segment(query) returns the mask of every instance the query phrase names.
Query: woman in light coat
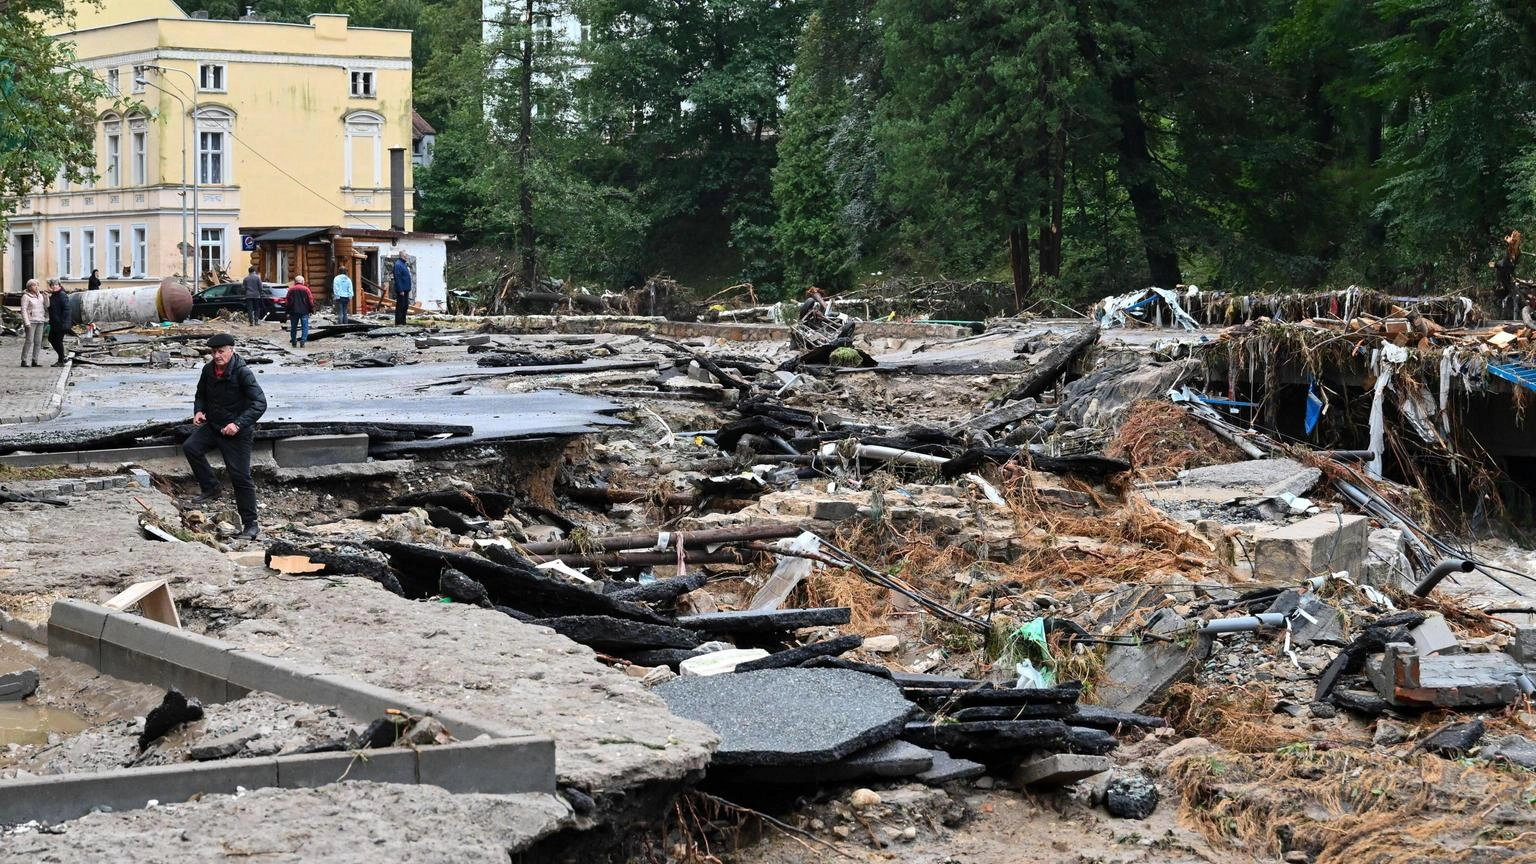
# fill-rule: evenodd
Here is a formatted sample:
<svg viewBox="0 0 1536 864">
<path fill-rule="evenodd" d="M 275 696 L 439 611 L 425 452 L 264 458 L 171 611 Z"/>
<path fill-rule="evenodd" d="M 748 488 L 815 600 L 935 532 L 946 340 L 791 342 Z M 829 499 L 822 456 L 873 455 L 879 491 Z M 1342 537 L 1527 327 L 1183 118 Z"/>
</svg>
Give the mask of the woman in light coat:
<svg viewBox="0 0 1536 864">
<path fill-rule="evenodd" d="M 37 279 L 31 279 L 26 282 L 25 289 L 21 299 L 21 315 L 24 328 L 24 336 L 21 359 L 21 366 L 26 367 L 30 356 L 30 366 L 39 367 L 38 359 L 43 339 L 43 329 L 48 320 L 47 299 L 41 292 L 41 285 Z"/>
</svg>

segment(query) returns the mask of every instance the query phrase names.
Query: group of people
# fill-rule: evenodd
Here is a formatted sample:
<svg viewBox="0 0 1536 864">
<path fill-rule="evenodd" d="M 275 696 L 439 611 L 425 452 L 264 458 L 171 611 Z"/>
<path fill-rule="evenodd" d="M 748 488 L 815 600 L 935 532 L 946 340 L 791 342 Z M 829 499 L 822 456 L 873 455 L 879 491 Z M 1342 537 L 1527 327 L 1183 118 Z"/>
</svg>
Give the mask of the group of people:
<svg viewBox="0 0 1536 864">
<path fill-rule="evenodd" d="M 309 332 L 309 320 L 316 308 L 316 299 L 304 275 L 297 275 L 289 286 L 285 300 L 289 326 L 290 346 L 303 348 L 307 343 Z M 405 324 L 413 290 L 413 279 L 409 254 L 401 253 L 395 260 L 391 272 L 391 292 L 395 301 L 394 320 L 397 325 Z M 242 282 L 250 324 L 255 325 L 262 319 L 268 298 L 267 291 L 256 266 L 251 266 Z M 338 270 L 331 279 L 331 294 L 338 323 L 348 323 L 356 286 L 344 270 Z"/>
<path fill-rule="evenodd" d="M 52 366 L 63 366 L 67 360 L 64 348 L 66 334 L 71 332 L 73 321 L 67 293 L 59 279 L 48 279 L 46 294 L 37 278 L 28 280 L 21 298 L 21 312 L 23 331 L 21 366 L 39 367 L 38 359 L 45 330 L 50 345 L 56 353 L 57 361 Z"/>
</svg>

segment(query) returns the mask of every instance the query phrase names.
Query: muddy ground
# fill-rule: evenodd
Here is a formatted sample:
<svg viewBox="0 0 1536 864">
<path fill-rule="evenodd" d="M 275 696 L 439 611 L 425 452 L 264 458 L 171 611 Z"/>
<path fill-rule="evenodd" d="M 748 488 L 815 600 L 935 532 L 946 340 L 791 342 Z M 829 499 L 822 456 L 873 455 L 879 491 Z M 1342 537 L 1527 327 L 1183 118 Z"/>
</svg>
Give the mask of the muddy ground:
<svg viewBox="0 0 1536 864">
<path fill-rule="evenodd" d="M 313 401 L 284 391 L 284 381 L 312 387 L 317 373 L 352 402 L 375 403 L 392 393 L 463 389 L 482 407 L 513 396 L 561 389 L 610 400 L 628 425 L 553 444 L 502 444 L 334 469 L 285 469 L 259 464 L 264 540 L 341 544 L 382 537 L 463 548 L 477 539 L 526 540 L 560 528 L 531 513 L 458 536 L 411 512 L 368 522 L 349 517 L 407 492 L 463 486 L 518 492 L 526 503 L 553 508 L 592 536 L 676 526 L 684 530 L 806 515 L 810 501 L 844 501 L 875 512 L 821 528 L 905 573 L 946 603 L 972 603 L 991 584 L 1014 616 L 1031 605 L 1085 621 L 1102 614 L 1107 583 L 1151 588 L 1152 603 L 1180 606 L 1262 586 L 1221 563 L 1217 549 L 1189 525 L 1147 508 L 1135 492 L 1034 472 L 986 476 L 1008 494 L 1010 510 L 990 505 L 980 486 L 906 471 L 804 480 L 721 512 L 693 513 L 663 504 L 659 493 L 687 493 L 725 457 L 705 436 L 735 415 L 721 385 L 658 375 L 655 368 L 531 374 L 479 367 L 458 343 L 417 348 L 418 334 L 371 339 L 353 335 L 290 349 L 275 328 L 223 323 L 257 359 L 276 417 Z M 1165 801 L 1147 820 L 1110 818 L 1090 781 L 1054 794 L 1017 791 L 1007 769 L 938 790 L 901 781 L 810 788 L 772 811 L 787 828 L 686 796 L 622 848 L 628 860 L 783 862 L 842 860 L 990 864 L 1028 860 L 1073 862 L 1326 861 L 1333 847 L 1311 838 L 1331 821 L 1355 831 L 1370 807 L 1320 796 L 1289 810 L 1237 782 L 1285 786 L 1349 747 L 1441 781 L 1439 759 L 1419 752 L 1414 741 L 1453 715 L 1367 717 L 1310 707 L 1309 689 L 1334 652 L 1329 646 L 1301 647 L 1292 659 L 1273 635 L 1227 637 L 1177 701 L 1152 706 L 1176 720 L 1173 729 L 1121 733 L 1117 774 L 1151 773 Z M 6 506 L 0 609 L 36 624 L 58 596 L 101 601 L 137 579 L 168 578 L 188 627 L 263 653 L 317 665 L 556 739 L 558 780 L 620 811 L 623 797 L 670 796 L 678 784 L 698 779 L 716 739 L 708 729 L 673 716 L 638 680 L 646 672 L 498 612 L 455 603 L 406 601 L 361 578 L 277 573 L 260 565 L 261 544 L 169 544 L 145 538 L 137 519 L 146 506 L 168 521 L 187 518 L 175 495 L 191 491 L 184 466 L 154 465 L 158 488 L 70 494 L 68 511 L 26 504 Z M 78 860 L 103 854 L 280 860 L 500 860 L 560 828 L 591 824 L 561 799 L 447 795 L 431 788 L 348 783 L 300 793 L 267 790 L 132 813 L 90 815 L 57 834 L 26 833 L 0 839 L 0 858 Z M 976 339 L 897 339 L 866 346 L 895 365 L 968 362 L 975 374 L 820 373 L 768 382 L 784 405 L 855 423 L 948 428 L 983 411 L 1017 381 L 1015 342 L 1039 340 L 1023 357 L 1040 358 L 1070 322 Z M 897 669 L 967 675 L 1009 684 L 1013 668 L 911 604 L 837 572 L 819 572 L 793 597 L 793 605 L 853 604 L 852 633 L 895 637 L 896 648 L 848 655 Z M 198 361 L 188 349 L 155 360 L 169 368 L 77 367 L 64 418 L 82 421 L 179 410 Z M 158 692 L 103 684 L 44 659 L 40 698 L 126 735 Z M 1517 788 L 1521 775 L 1489 785 L 1470 781 L 1419 807 L 1447 820 L 1442 837 L 1399 853 L 1480 850 L 1465 860 L 1516 861 L 1520 843 L 1501 826 L 1480 837 L 1452 820 L 1484 803 L 1483 792 Z M 523 352 L 678 361 L 677 351 L 630 335 L 502 337 Z M 272 739 L 336 734 L 349 724 L 318 709 L 252 702 L 273 722 Z M 738 609 L 762 581 L 765 566 L 719 565 L 710 588 L 688 602 Z M 694 350 L 770 369 L 791 354 L 783 344 L 691 340 Z M 1080 414 L 1120 418 L 1135 398 L 1160 397 L 1168 386 L 1155 376 L 1112 386 L 1141 396 L 1092 401 Z M 570 500 L 565 489 L 596 484 L 646 491 L 652 499 L 601 507 Z M 106 746 L 59 743 L 93 752 L 52 764 L 82 768 L 135 757 Z M 1464 579 L 1452 604 L 1524 600 Z M 236 702 L 166 744 L 164 757 L 242 710 Z M 1219 741 L 1177 766 L 1163 752 L 1200 733 Z M 37 752 L 16 750 L 1 760 L 12 769 L 47 769 Z M 1195 776 L 1228 762 L 1255 766 L 1254 776 Z M 1491 720 L 1508 733 L 1531 727 L 1513 710 Z M 881 802 L 854 807 L 854 789 L 867 784 Z M 1379 744 L 1390 723 L 1410 730 L 1399 743 Z M 1070 670 L 1093 675 L 1093 657 L 1079 652 Z M 1523 554 L 1498 544 L 1501 561 L 1523 566 Z M 457 322 L 438 326 L 438 336 L 473 332 Z M 1408 812 L 1409 794 L 1379 813 Z M 1281 824 L 1306 843 L 1275 839 Z"/>
</svg>

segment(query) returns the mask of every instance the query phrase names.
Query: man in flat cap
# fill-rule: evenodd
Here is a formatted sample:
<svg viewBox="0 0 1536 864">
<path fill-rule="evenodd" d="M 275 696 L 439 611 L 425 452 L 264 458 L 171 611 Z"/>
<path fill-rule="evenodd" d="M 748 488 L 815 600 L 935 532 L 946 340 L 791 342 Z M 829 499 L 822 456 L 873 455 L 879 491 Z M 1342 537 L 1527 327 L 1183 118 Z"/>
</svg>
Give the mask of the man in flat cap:
<svg viewBox="0 0 1536 864">
<path fill-rule="evenodd" d="M 252 443 L 255 423 L 267 409 L 266 399 L 254 373 L 234 351 L 235 339 L 226 332 L 211 336 L 206 345 L 212 349 L 212 359 L 203 368 L 195 394 L 193 424 L 196 428 L 182 448 L 202 493 L 190 501 L 194 504 L 205 504 L 220 497 L 220 487 L 205 454 L 216 447 L 220 453 L 235 491 L 237 507 L 243 526 L 236 538 L 255 539 L 258 535 L 256 490 L 251 474 Z"/>
</svg>

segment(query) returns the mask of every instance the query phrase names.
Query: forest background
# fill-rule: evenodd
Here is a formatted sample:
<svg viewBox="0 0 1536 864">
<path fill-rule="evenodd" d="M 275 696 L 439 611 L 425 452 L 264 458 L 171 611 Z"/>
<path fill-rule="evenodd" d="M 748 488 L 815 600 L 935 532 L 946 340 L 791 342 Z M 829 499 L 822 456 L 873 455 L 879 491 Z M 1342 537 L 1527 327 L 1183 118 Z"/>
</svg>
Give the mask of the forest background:
<svg viewBox="0 0 1536 864">
<path fill-rule="evenodd" d="M 893 275 L 995 280 L 1013 289 L 998 304 L 1024 306 L 1043 296 L 1077 302 L 1152 284 L 1250 292 L 1363 285 L 1406 294 L 1490 286 L 1489 263 L 1508 229 L 1536 225 L 1536 4 L 1522 0 L 510 0 L 487 41 L 481 0 L 180 0 L 184 9 L 232 19 L 251 7 L 270 20 L 301 20 L 315 12 L 347 12 L 355 25 L 414 30 L 415 107 L 438 131 L 435 162 L 418 173 L 418 229 L 457 234 L 467 255 L 503 263 L 508 272 L 617 289 L 662 271 L 700 292 L 749 281 L 760 297 L 796 294 L 812 283 L 838 290 Z M 574 39 L 550 24 L 570 14 L 582 21 Z"/>
</svg>

